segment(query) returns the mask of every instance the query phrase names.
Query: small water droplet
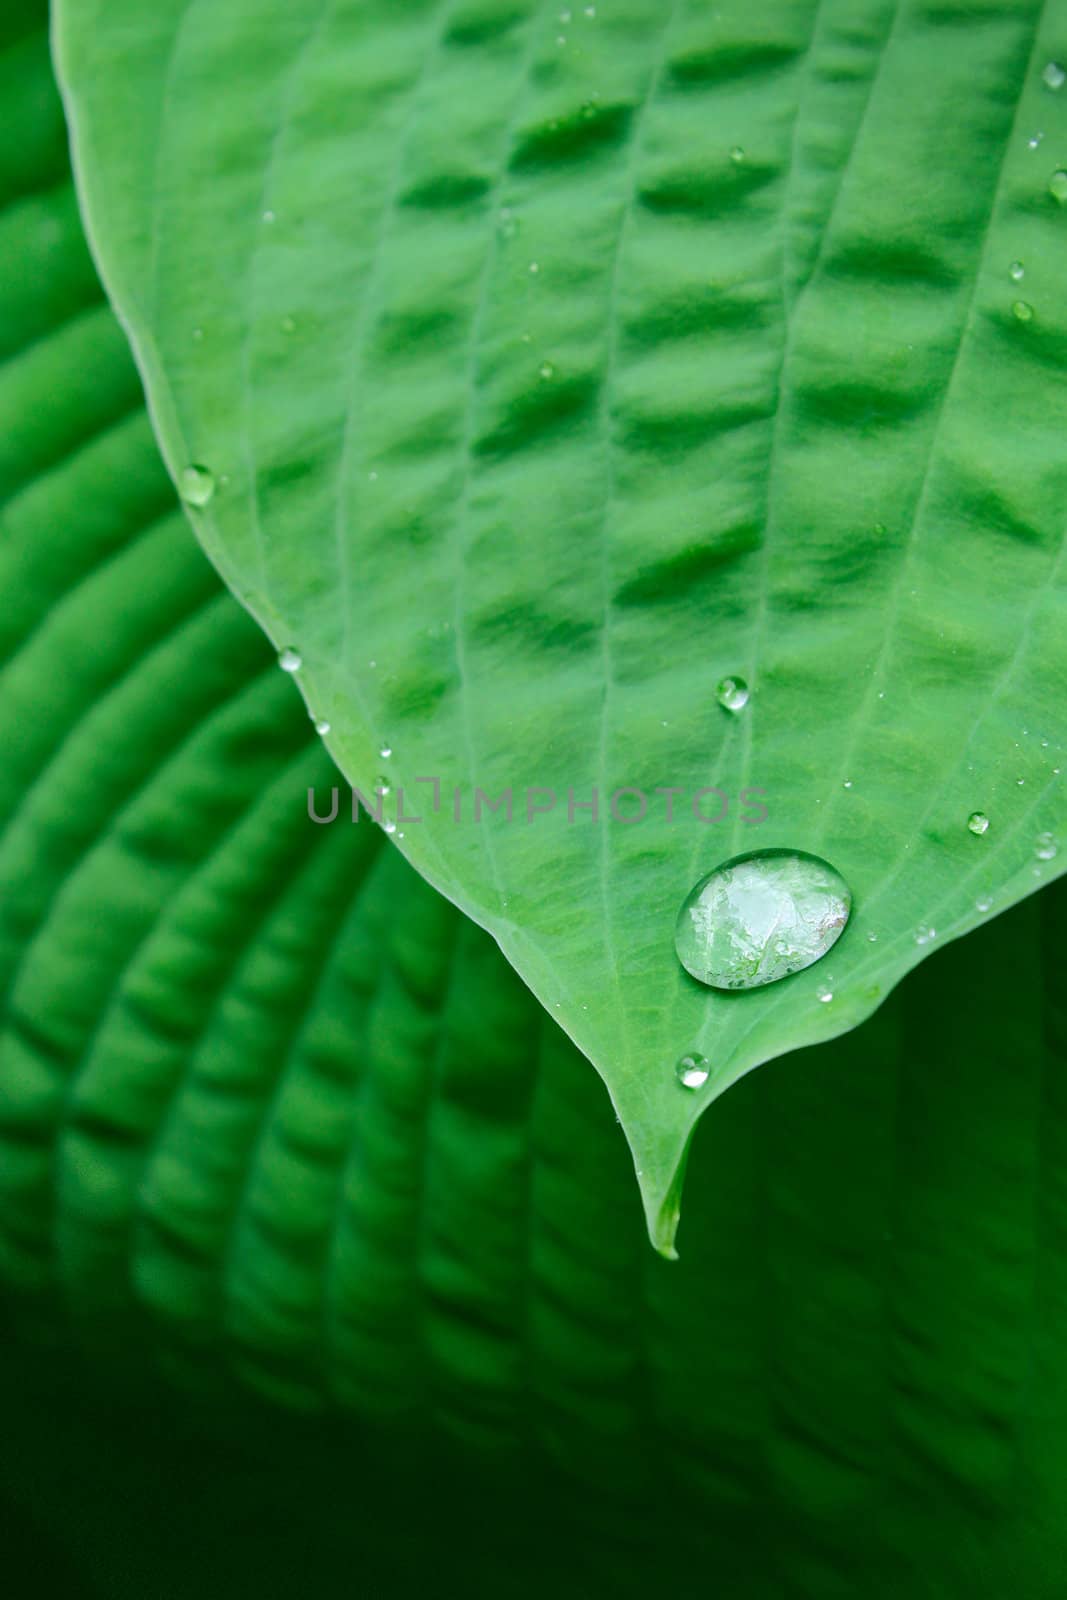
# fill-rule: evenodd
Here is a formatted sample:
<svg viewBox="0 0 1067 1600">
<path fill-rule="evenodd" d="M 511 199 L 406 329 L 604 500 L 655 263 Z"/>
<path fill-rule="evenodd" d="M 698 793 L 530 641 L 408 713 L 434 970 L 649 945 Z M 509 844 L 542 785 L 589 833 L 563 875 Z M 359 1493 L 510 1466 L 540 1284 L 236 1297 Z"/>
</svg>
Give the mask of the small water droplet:
<svg viewBox="0 0 1067 1600">
<path fill-rule="evenodd" d="M 1040 742 L 1041 748 L 1049 748 L 1049 739 L 1042 739 Z"/>
<path fill-rule="evenodd" d="M 1025 786 L 1025 779 L 1022 777 L 1020 777 L 1016 780 L 1017 786 Z"/>
<path fill-rule="evenodd" d="M 878 933 L 872 931 L 867 934 L 867 941 L 870 943 L 875 943 L 878 939 Z"/>
<path fill-rule="evenodd" d="M 916 944 L 923 945 L 933 941 L 936 937 L 936 931 L 932 926 L 926 925 L 921 925 L 916 930 L 914 937 Z"/>
<path fill-rule="evenodd" d="M 262 214 L 262 219 L 263 223 L 269 225 L 274 223 L 276 219 L 276 214 L 273 210 L 267 209 Z"/>
<path fill-rule="evenodd" d="M 720 705 L 726 710 L 736 713 L 745 707 L 749 699 L 749 690 L 746 680 L 738 675 L 732 675 L 723 678 L 717 686 L 716 697 Z"/>
<path fill-rule="evenodd" d="M 584 9 L 584 15 L 591 19 L 596 17 L 596 9 L 595 5 L 587 5 Z"/>
<path fill-rule="evenodd" d="M 380 748 L 379 752 L 381 759 L 389 759 L 392 755 L 392 747 L 387 744 L 383 744 Z"/>
<path fill-rule="evenodd" d="M 990 910 L 992 905 L 992 898 L 988 895 L 980 895 L 976 900 L 975 905 L 978 912 L 984 914 Z"/>
<path fill-rule="evenodd" d="M 215 479 L 209 468 L 196 464 L 191 464 L 182 470 L 179 480 L 179 493 L 185 503 L 197 508 L 205 507 L 211 500 L 215 491 Z"/>
<path fill-rule="evenodd" d="M 681 964 L 693 977 L 712 988 L 732 990 L 749 989 L 777 981 L 814 964 L 835 944 L 847 923 L 851 908 L 851 892 L 842 877 L 825 861 L 806 853 L 774 848 L 728 859 L 697 884 L 682 904 L 675 927 L 675 946 Z"/>
<path fill-rule="evenodd" d="M 528 270 L 532 274 L 537 274 L 539 271 L 539 264 L 535 261 L 530 261 Z"/>
<path fill-rule="evenodd" d="M 1067 203 L 1067 171 L 1058 168 L 1052 175 L 1049 181 L 1049 193 L 1061 204 Z"/>
<path fill-rule="evenodd" d="M 833 991 L 827 984 L 819 984 L 816 989 L 816 996 L 821 1003 L 830 1003 L 833 999 Z"/>
<path fill-rule="evenodd" d="M 384 796 L 388 795 L 391 791 L 389 782 L 387 778 L 383 776 L 379 776 L 375 782 L 375 791 Z"/>
<path fill-rule="evenodd" d="M 286 647 L 279 653 L 278 660 L 279 665 L 284 672 L 293 673 L 299 671 L 302 665 L 302 658 L 299 652 L 293 647 Z"/>
<path fill-rule="evenodd" d="M 1038 860 L 1045 861 L 1054 859 L 1058 853 L 1058 842 L 1055 836 L 1050 832 L 1043 832 L 1036 837 L 1034 852 Z"/>
<path fill-rule="evenodd" d="M 1042 71 L 1042 80 L 1048 88 L 1054 91 L 1059 91 L 1067 80 L 1067 73 L 1061 65 L 1054 61 L 1049 61 Z"/>
<path fill-rule="evenodd" d="M 1030 304 L 1022 300 L 1016 300 L 1012 306 L 1012 314 L 1019 322 L 1029 322 L 1033 316 L 1033 309 Z"/>
<path fill-rule="evenodd" d="M 546 361 L 541 364 L 539 370 L 539 374 L 542 380 L 550 380 L 555 374 L 555 368 L 551 362 Z"/>
<path fill-rule="evenodd" d="M 988 829 L 990 824 L 988 816 L 978 810 L 969 815 L 967 822 L 968 829 L 975 835 L 983 835 Z"/>
<path fill-rule="evenodd" d="M 331 724 L 326 719 L 317 719 L 313 722 L 316 733 L 322 737 L 327 736 L 331 730 Z"/>
<path fill-rule="evenodd" d="M 676 1076 L 682 1087 L 691 1090 L 699 1089 L 707 1083 L 710 1075 L 710 1067 L 706 1057 L 697 1053 L 689 1053 L 681 1056 L 676 1065 Z"/>
<path fill-rule="evenodd" d="M 386 819 L 382 824 L 384 832 L 388 835 L 393 835 L 396 831 L 396 823 L 390 819 Z"/>
<path fill-rule="evenodd" d="M 1017 282 L 1023 279 L 1025 272 L 1024 264 L 1021 261 L 1017 260 L 1011 263 L 1009 269 L 1009 275 L 1012 280 Z"/>
<path fill-rule="evenodd" d="M 853 786 L 852 780 L 843 780 L 843 786 L 846 790 L 850 790 Z"/>
<path fill-rule="evenodd" d="M 1039 131 L 1029 137 L 1027 142 L 1029 148 L 1033 150 L 1038 148 L 1044 137 L 1043 131 Z"/>
<path fill-rule="evenodd" d="M 739 145 L 735 145 L 730 149 L 729 156 L 732 163 L 739 165 L 745 161 L 746 155 L 744 148 Z"/>
</svg>

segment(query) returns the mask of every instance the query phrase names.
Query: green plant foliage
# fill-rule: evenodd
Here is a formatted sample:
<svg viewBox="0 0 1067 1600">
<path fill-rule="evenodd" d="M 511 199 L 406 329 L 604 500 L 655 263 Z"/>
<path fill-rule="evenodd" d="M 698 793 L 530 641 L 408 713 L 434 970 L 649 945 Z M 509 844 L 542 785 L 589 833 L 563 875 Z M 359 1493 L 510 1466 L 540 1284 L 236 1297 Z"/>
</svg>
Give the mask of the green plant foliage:
<svg viewBox="0 0 1067 1600">
<path fill-rule="evenodd" d="M 677 1265 L 650 1252 L 625 1147 L 597 1078 L 483 933 L 458 916 L 373 828 L 308 821 L 306 787 L 329 788 L 332 768 L 261 634 L 219 584 L 188 535 L 156 452 L 124 341 L 101 300 L 78 230 L 39 8 L 0 13 L 0 73 L 11 163 L 0 170 L 0 750 L 0 1319 L 32 1329 L 37 1360 L 2 1344 L 0 1510 L 18 1519 L 5 1558 L 33 1560 L 36 1588 L 84 1581 L 94 1600 L 419 1592 L 482 1596 L 731 1595 L 1058 1600 L 1063 1588 L 1067 1313 L 1067 1010 L 1062 982 L 1067 902 L 1058 884 L 924 962 L 861 1029 L 747 1076 L 697 1132 Z M 55 1340 L 64 1320 L 94 1359 L 84 1368 Z M 292 1412 L 236 1405 L 240 1391 L 269 1396 Z M 103 1357 L 118 1369 L 119 1398 L 98 1380 Z M 329 1431 L 336 1415 L 359 1419 L 360 1435 Z"/>
<path fill-rule="evenodd" d="M 725 0 L 720 4 L 625 0 L 561 11 L 557 0 L 414 0 L 373 6 L 251 0 L 58 0 L 56 39 L 89 233 L 143 370 L 163 450 L 207 552 L 292 666 L 343 774 L 366 792 L 383 773 L 422 819 L 393 840 L 421 874 L 484 927 L 605 1079 L 633 1151 L 653 1241 L 671 1251 L 685 1148 L 701 1110 L 767 1058 L 855 1026 L 927 952 L 1061 870 L 1034 859 L 1037 836 L 1067 827 L 1063 511 L 1067 489 L 1067 316 L 1061 283 L 1067 216 L 1054 174 L 1067 155 L 1067 98 L 1042 77 L 1067 28 L 1063 4 L 1002 0 L 930 6 L 917 0 Z M 712 994 L 685 976 L 671 946 L 681 900 L 716 863 L 756 844 L 823 855 L 851 885 L 856 910 L 832 961 L 832 1003 L 821 970 L 745 996 Z M 699 1095 L 678 1090 L 673 1063 L 696 1050 L 714 1069 Z M 475 790 L 514 792 L 515 815 L 474 813 Z M 724 709 L 715 686 L 733 673 L 751 688 L 743 710 Z M 600 818 L 568 809 L 598 790 Z M 983 837 L 966 828 L 976 808 L 992 819 Z"/>
</svg>

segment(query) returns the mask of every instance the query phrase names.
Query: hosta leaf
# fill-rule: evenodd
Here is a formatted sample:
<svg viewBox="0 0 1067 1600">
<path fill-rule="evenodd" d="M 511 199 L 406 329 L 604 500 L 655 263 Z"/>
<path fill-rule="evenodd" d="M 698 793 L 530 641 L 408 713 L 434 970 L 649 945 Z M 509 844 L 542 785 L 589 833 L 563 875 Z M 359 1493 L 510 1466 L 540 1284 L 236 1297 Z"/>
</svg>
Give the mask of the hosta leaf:
<svg viewBox="0 0 1067 1600">
<path fill-rule="evenodd" d="M 482 935 L 433 894 L 375 831 L 309 824 L 304 788 L 328 785 L 328 763 L 257 630 L 211 577 L 173 508 L 122 341 L 102 306 L 75 228 L 43 36 L 11 41 L 1 13 L 0 48 L 10 144 L 25 158 L 5 176 L 0 388 L 0 749 L 0 1495 L 8 1558 L 35 1560 L 36 1579 L 93 1583 L 100 1594 L 182 1600 L 352 1589 L 502 1596 L 733 1592 L 760 1597 L 959 1595 L 1056 1600 L 1064 1573 L 1065 1049 L 1063 885 L 937 955 L 862 1030 L 748 1077 L 699 1131 L 677 1267 L 648 1253 L 623 1143 L 596 1078 Z M 59 1290 L 77 1327 L 118 1369 L 116 1386 L 72 1358 L 47 1291 Z M 239 1380 L 296 1408 L 357 1416 L 360 1433 L 237 1404 Z M 35 1362 L 5 1337 L 14 1313 L 34 1320 Z M 150 1370 L 160 1357 L 186 1381 L 169 1398 Z"/>
<path fill-rule="evenodd" d="M 776 1053 L 838 1033 L 864 1018 L 926 950 L 1028 893 L 1060 865 L 1035 858 L 1035 839 L 1063 828 L 1067 650 L 1062 553 L 1067 467 L 1067 302 L 1060 282 L 1067 218 L 1055 173 L 1067 147 L 1067 99 L 1042 74 L 1067 34 L 1064 4 L 777 0 L 761 6 L 612 0 L 601 7 L 415 0 L 389 7 L 239 0 L 59 0 L 56 39 L 89 233 L 141 363 L 168 467 L 187 487 L 197 532 L 229 583 L 288 657 L 344 775 L 368 792 L 382 774 L 423 821 L 398 827 L 396 842 L 423 875 L 484 926 L 605 1078 L 633 1150 L 653 1240 L 671 1249 L 684 1153 L 697 1114 L 743 1073 Z M 853 921 L 823 969 L 741 995 L 719 995 L 688 979 L 673 955 L 672 928 L 682 898 L 720 860 L 757 845 L 823 855 L 852 887 Z M 708 1057 L 712 1076 L 699 1095 L 678 1088 L 674 1061 L 691 1050 Z M 648 815 L 633 824 L 612 815 L 610 797 L 627 788 L 648 796 Z M 514 792 L 516 813 L 472 814 L 477 790 Z M 748 706 L 725 711 L 715 685 L 730 673 L 748 681 Z M 601 815 L 571 811 L 597 789 Z"/>
</svg>

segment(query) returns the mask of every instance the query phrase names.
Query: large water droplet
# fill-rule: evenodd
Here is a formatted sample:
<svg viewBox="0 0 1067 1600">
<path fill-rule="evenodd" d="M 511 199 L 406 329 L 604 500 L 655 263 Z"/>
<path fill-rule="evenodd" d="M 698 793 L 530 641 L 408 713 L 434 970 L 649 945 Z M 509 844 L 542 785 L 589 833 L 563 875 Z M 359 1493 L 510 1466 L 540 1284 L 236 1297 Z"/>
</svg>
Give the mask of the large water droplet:
<svg viewBox="0 0 1067 1600">
<path fill-rule="evenodd" d="M 675 930 L 675 945 L 680 962 L 693 977 L 713 988 L 732 990 L 763 986 L 809 967 L 823 957 L 836 942 L 847 923 L 851 908 L 851 893 L 845 881 L 827 862 L 806 853 L 774 849 L 731 858 L 697 884 L 680 908 Z"/>
<path fill-rule="evenodd" d="M 199 508 L 206 506 L 213 497 L 215 490 L 215 477 L 208 467 L 196 464 L 191 464 L 182 470 L 179 480 L 179 492 L 183 501 L 192 506 Z"/>
<path fill-rule="evenodd" d="M 279 653 L 278 660 L 279 665 L 284 672 L 293 673 L 299 671 L 302 665 L 302 658 L 299 652 L 293 647 L 286 647 Z"/>
<path fill-rule="evenodd" d="M 975 811 L 967 818 L 967 827 L 973 834 L 982 835 L 988 830 L 990 824 L 988 816 L 979 811 Z"/>
<path fill-rule="evenodd" d="M 1067 203 L 1067 171 L 1058 168 L 1052 175 L 1049 181 L 1049 193 L 1061 204 Z"/>
<path fill-rule="evenodd" d="M 1059 91 L 1067 80 L 1067 73 L 1059 63 L 1050 60 L 1042 71 L 1042 78 L 1046 86 L 1054 91 Z"/>
<path fill-rule="evenodd" d="M 706 1057 L 697 1053 L 689 1053 L 680 1057 L 676 1065 L 676 1075 L 679 1082 L 685 1089 L 694 1090 L 703 1087 L 708 1081 L 710 1074 L 710 1067 Z"/>
<path fill-rule="evenodd" d="M 744 708 L 749 698 L 749 689 L 745 679 L 737 675 L 731 675 L 722 679 L 717 686 L 716 696 L 720 705 L 730 712 L 738 712 Z"/>
<path fill-rule="evenodd" d="M 1058 853 L 1058 841 L 1051 832 L 1043 832 L 1036 837 L 1035 844 L 1035 855 L 1040 860 L 1050 860 L 1055 858 Z"/>
</svg>

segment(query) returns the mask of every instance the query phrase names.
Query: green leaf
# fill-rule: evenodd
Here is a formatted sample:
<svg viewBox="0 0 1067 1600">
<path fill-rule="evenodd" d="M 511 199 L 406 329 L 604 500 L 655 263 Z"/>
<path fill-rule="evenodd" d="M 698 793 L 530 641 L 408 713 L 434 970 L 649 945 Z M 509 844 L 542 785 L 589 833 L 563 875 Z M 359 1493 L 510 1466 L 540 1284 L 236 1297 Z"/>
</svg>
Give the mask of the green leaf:
<svg viewBox="0 0 1067 1600">
<path fill-rule="evenodd" d="M 505 1596 L 728 1592 L 784 1600 L 897 1596 L 1056 1599 L 1064 1571 L 1066 1264 L 1063 1182 L 1067 1153 L 1064 885 L 1059 884 L 925 963 L 860 1030 L 747 1077 L 698 1130 L 676 1267 L 649 1253 L 623 1142 L 596 1078 L 482 935 L 433 894 L 374 830 L 308 823 L 305 785 L 329 786 L 332 772 L 260 634 L 214 580 L 186 532 L 159 464 L 125 348 L 99 298 L 70 217 L 61 125 L 41 35 L 13 43 L 0 27 L 10 147 L 26 158 L 0 190 L 11 248 L 2 255 L 0 591 L 0 990 L 0 1505 L 37 1570 L 119 1598 L 347 1593 L 356 1571 L 372 1590 Z M 53 1296 L 118 1374 L 114 1385 L 70 1352 Z M 35 1334 L 33 1360 L 5 1337 L 15 1313 Z M 249 1388 L 323 1421 L 239 1403 Z M 339 1431 L 337 1413 L 381 1426 Z M 182 1386 L 159 1385 L 160 1361 Z"/>
<path fill-rule="evenodd" d="M 1035 858 L 1035 839 L 1067 824 L 1063 508 L 1067 482 L 1067 309 L 1059 282 L 1067 215 L 1049 182 L 1067 137 L 1067 100 L 1041 78 L 1067 16 L 1034 0 L 932 7 L 880 0 L 705 6 L 622 0 L 562 20 L 557 4 L 413 3 L 356 9 L 300 0 L 268 15 L 247 0 L 59 0 L 56 39 L 87 223 L 109 290 L 132 336 L 171 474 L 204 468 L 215 493 L 191 513 L 206 550 L 278 647 L 300 655 L 299 684 L 344 775 L 366 792 L 382 774 L 423 822 L 398 827 L 396 842 L 422 874 L 486 929 L 606 1080 L 634 1154 L 653 1240 L 670 1252 L 685 1150 L 697 1115 L 743 1073 L 774 1055 L 854 1027 L 937 941 L 955 938 L 1061 870 Z M 758 845 L 823 855 L 849 882 L 856 909 L 826 971 L 737 996 L 712 993 L 688 978 L 675 959 L 671 930 L 684 895 L 721 860 Z M 714 1069 L 701 1095 L 679 1089 L 674 1061 L 695 1049 Z M 751 686 L 744 711 L 724 711 L 714 689 L 730 673 Z M 515 814 L 472 815 L 477 790 L 514 792 Z M 567 811 L 598 790 L 601 816 Z M 441 780 L 441 811 L 428 811 L 430 776 Z M 984 837 L 967 831 L 974 810 L 992 819 Z"/>
</svg>

